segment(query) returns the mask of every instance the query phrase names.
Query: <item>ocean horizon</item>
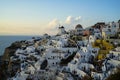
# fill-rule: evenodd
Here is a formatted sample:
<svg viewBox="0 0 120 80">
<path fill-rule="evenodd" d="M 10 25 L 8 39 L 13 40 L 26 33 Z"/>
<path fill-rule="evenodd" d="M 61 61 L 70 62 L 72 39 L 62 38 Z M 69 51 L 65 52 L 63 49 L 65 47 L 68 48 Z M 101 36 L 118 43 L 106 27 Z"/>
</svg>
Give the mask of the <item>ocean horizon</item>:
<svg viewBox="0 0 120 80">
<path fill-rule="evenodd" d="M 18 41 L 25 40 L 32 39 L 32 37 L 36 37 L 37 36 L 29 35 L 0 35 L 0 56 L 4 54 L 5 48 L 10 46 L 13 42 Z"/>
</svg>

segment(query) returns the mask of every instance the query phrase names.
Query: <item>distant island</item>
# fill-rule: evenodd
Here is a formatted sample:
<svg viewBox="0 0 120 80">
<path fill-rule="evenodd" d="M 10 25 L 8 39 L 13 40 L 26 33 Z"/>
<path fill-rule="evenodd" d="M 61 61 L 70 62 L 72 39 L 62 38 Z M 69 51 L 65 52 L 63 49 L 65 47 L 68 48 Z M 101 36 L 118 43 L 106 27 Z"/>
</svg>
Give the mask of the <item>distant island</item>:
<svg viewBox="0 0 120 80">
<path fill-rule="evenodd" d="M 111 22 L 107 23 L 103 22 L 99 22 L 92 26 L 84 29 L 82 25 L 81 24 L 77 24 L 74 29 L 66 31 L 64 26 L 59 26 L 58 28 L 58 32 L 56 35 L 52 35 L 52 36 L 48 34 L 47 33 L 42 36 L 38 37 L 33 37 L 32 39 L 26 40 L 17 41 L 13 43 L 8 47 L 6 48 L 4 53 L 0 58 L 0 80 L 119 80 L 120 78 L 120 20 L 117 21 L 119 22 Z"/>
</svg>

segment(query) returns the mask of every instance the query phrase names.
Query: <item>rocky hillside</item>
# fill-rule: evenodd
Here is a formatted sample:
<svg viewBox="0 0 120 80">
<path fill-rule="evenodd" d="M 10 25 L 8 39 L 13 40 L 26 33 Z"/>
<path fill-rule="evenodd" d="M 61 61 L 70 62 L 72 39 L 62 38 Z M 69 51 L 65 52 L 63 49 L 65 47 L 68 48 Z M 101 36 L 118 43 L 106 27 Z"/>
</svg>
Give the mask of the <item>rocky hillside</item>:
<svg viewBox="0 0 120 80">
<path fill-rule="evenodd" d="M 10 59 L 10 57 L 14 55 L 15 52 L 19 47 L 20 49 L 23 44 L 23 42 L 17 42 L 19 41 L 12 43 L 10 46 L 5 49 L 3 56 L 0 57 L 1 59 L 0 64 L 0 68 L 1 72 L 0 75 L 0 79 L 5 80 L 6 80 L 7 76 L 8 77 L 12 75 L 9 75 L 8 71 L 13 69 L 11 68 L 13 67 L 9 67 L 12 66 Z M 5 77 L 2 77 L 3 76 Z"/>
</svg>

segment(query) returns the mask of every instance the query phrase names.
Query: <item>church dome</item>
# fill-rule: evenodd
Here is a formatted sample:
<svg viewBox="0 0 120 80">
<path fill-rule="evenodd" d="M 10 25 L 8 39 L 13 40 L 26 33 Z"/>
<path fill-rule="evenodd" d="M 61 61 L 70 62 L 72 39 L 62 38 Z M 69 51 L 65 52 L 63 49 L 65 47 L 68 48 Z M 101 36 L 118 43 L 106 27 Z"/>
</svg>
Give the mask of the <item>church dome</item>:
<svg viewBox="0 0 120 80">
<path fill-rule="evenodd" d="M 76 25 L 75 29 L 79 28 L 83 28 L 82 25 L 78 24 L 79 25 Z"/>
</svg>

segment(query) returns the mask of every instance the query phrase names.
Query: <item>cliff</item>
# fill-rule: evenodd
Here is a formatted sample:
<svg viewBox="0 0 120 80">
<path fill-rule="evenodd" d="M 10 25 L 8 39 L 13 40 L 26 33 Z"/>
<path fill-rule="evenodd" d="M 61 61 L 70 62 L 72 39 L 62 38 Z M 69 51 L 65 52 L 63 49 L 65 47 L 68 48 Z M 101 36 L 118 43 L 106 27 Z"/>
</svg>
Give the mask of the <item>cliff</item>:
<svg viewBox="0 0 120 80">
<path fill-rule="evenodd" d="M 3 61 L 9 61 L 10 57 L 14 55 L 15 51 L 19 48 L 21 48 L 22 44 L 21 42 L 15 42 L 10 45 L 10 46 L 6 48 L 2 58 Z"/>
<path fill-rule="evenodd" d="M 6 78 L 12 76 L 10 75 L 11 71 L 9 70 L 13 70 L 11 66 L 12 66 L 10 59 L 10 57 L 14 55 L 15 51 L 19 48 L 21 48 L 22 44 L 21 42 L 15 42 L 13 43 L 8 47 L 5 49 L 4 53 L 0 58 L 0 71 L 1 71 L 0 75 L 0 79 L 4 80 L 8 79 Z M 5 77 L 2 77 L 3 76 Z"/>
</svg>

